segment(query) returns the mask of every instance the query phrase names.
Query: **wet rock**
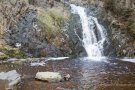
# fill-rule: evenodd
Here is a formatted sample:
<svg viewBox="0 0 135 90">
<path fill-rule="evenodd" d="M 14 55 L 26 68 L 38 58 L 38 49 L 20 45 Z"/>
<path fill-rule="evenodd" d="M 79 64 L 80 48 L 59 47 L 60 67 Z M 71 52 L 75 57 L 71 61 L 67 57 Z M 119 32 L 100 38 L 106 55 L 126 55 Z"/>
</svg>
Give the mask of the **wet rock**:
<svg viewBox="0 0 135 90">
<path fill-rule="evenodd" d="M 68 74 L 64 76 L 64 80 L 67 81 L 69 81 L 70 77 L 71 78 L 70 74 Z"/>
<path fill-rule="evenodd" d="M 19 77 L 9 83 L 9 86 L 13 86 L 18 84 L 21 80 L 21 78 Z"/>
<path fill-rule="evenodd" d="M 49 82 L 60 82 L 62 79 L 62 75 L 60 73 L 56 72 L 39 72 L 37 73 L 35 78 L 41 80 Z"/>
<path fill-rule="evenodd" d="M 65 37 L 69 44 L 69 46 L 71 49 L 70 53 L 76 56 L 84 56 L 87 54 L 84 55 L 81 53 L 85 52 L 85 51 L 82 45 L 82 40 L 81 42 L 82 38 L 82 28 L 79 17 L 78 15 L 72 15 L 72 16 L 65 28 L 65 32 L 64 30 L 65 34 L 64 33 Z"/>
<path fill-rule="evenodd" d="M 11 70 L 13 71 L 5 72 L 1 72 L 0 75 L 0 79 L 3 80 L 8 80 L 9 83 L 8 84 L 9 87 L 11 87 L 17 84 L 21 81 L 20 74 L 17 73 L 16 70 Z"/>
</svg>

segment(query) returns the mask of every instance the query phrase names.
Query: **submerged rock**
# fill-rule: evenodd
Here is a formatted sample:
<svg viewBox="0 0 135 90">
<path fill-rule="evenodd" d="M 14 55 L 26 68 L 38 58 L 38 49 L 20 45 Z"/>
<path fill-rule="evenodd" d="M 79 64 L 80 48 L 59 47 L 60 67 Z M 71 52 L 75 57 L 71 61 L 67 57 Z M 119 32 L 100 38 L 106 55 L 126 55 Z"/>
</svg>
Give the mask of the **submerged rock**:
<svg viewBox="0 0 135 90">
<path fill-rule="evenodd" d="M 60 73 L 56 72 L 39 72 L 37 73 L 35 78 L 41 80 L 49 82 L 58 82 L 62 81 L 62 75 Z"/>
<path fill-rule="evenodd" d="M 8 85 L 10 87 L 11 87 L 17 84 L 21 81 L 20 74 L 17 73 L 16 70 L 11 70 L 13 71 L 5 72 L 1 72 L 0 75 L 0 79 L 3 80 L 7 80 L 9 82 Z"/>
</svg>

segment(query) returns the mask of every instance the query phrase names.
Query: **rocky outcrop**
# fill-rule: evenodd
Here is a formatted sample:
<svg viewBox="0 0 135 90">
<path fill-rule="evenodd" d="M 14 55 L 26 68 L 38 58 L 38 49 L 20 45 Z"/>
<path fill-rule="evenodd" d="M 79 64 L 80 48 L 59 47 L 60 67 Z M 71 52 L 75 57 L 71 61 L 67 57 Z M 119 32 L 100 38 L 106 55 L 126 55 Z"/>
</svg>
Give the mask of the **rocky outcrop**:
<svg viewBox="0 0 135 90">
<path fill-rule="evenodd" d="M 7 47 L 9 47 L 13 49 L 20 50 L 17 52 L 23 52 L 21 53 L 17 53 L 21 55 L 19 56 L 14 53 L 8 53 L 9 57 L 13 57 L 20 58 L 21 56 L 25 57 L 29 56 L 30 57 L 51 57 L 51 56 L 55 57 L 60 56 L 64 56 L 79 55 L 80 51 L 75 51 L 76 48 L 79 48 L 76 41 L 70 41 L 75 38 L 74 37 L 70 37 L 68 32 L 65 32 L 63 28 L 69 20 L 70 14 L 69 10 L 58 0 L 9 0 L 11 1 L 5 0 L 6 1 L 1 1 L 1 10 L 2 12 L 0 14 L 2 15 L 1 20 L 2 20 L 0 24 L 1 24 L 1 39 L 4 41 L 1 51 L 7 54 Z M 75 31 L 71 33 L 75 34 Z M 6 47 L 6 50 L 4 49 L 2 49 Z"/>
<path fill-rule="evenodd" d="M 134 25 L 135 21 L 134 16 L 135 10 L 134 12 L 135 6 L 135 1 L 133 0 L 103 0 L 104 4 L 105 13 L 102 15 L 104 15 L 103 17 L 105 21 L 108 21 L 109 29 L 111 30 L 112 36 L 112 43 L 114 48 L 115 46 L 116 50 L 116 55 L 122 57 L 120 56 L 134 57 L 135 55 L 135 49 L 134 40 L 135 42 L 134 36 L 134 32 L 135 30 Z"/>
<path fill-rule="evenodd" d="M 64 0 L 1 0 L 0 3 L 0 38 L 0 52 L 4 53 L 5 54 L 9 57 L 14 57 L 18 58 L 30 56 L 28 57 L 51 57 L 49 56 L 58 57 L 56 56 L 86 55 L 82 46 L 81 38 L 81 26 L 80 24 L 77 16 L 73 16 L 68 9 L 64 5 Z M 135 9 L 134 0 L 79 0 L 77 1 L 73 0 L 69 0 L 70 3 L 74 3 L 79 5 L 83 5 L 89 8 L 94 7 L 95 10 L 96 8 L 96 15 L 99 19 L 100 23 L 104 24 L 107 28 L 107 32 L 111 33 L 108 37 L 112 43 L 111 47 L 116 48 L 115 52 L 117 56 L 134 56 L 135 52 L 134 37 L 135 39 L 135 21 L 134 17 L 135 13 Z"/>
<path fill-rule="evenodd" d="M 109 34 L 110 33 L 112 34 L 108 35 L 108 39 L 109 37 L 112 44 L 111 46 L 114 48 L 115 48 L 115 52 L 116 56 L 120 56 L 118 57 L 124 56 L 131 57 L 135 56 L 135 47 L 134 43 L 135 41 L 134 37 L 135 29 L 135 17 L 134 19 L 135 11 L 135 1 L 133 0 L 81 0 L 77 1 L 73 0 L 70 0 L 71 3 L 74 3 L 79 5 L 83 5 L 87 7 L 87 6 L 89 7 L 90 5 L 96 8 L 96 14 L 99 19 L 101 22 L 100 23 L 104 24 L 108 29 L 107 28 Z M 110 50 L 110 51 L 114 52 L 111 50 Z"/>
</svg>

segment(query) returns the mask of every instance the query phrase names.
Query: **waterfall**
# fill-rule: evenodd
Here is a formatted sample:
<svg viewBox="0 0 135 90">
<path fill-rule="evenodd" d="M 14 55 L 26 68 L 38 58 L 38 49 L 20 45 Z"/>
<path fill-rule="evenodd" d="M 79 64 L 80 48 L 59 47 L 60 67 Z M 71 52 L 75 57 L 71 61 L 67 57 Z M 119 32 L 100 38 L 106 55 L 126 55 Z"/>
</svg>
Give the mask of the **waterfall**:
<svg viewBox="0 0 135 90">
<path fill-rule="evenodd" d="M 87 13 L 85 12 L 85 8 L 72 4 L 70 5 L 71 7 L 71 11 L 73 14 L 77 14 L 79 15 L 82 26 L 82 31 L 83 29 L 82 33 L 83 37 L 82 43 L 83 41 L 83 46 L 85 49 L 87 53 L 88 57 L 92 58 L 95 57 L 100 57 L 104 56 L 103 49 L 104 51 L 104 49 L 103 45 L 106 39 L 106 34 L 105 36 L 104 30 L 100 24 L 98 22 L 97 18 L 92 16 L 87 16 Z"/>
</svg>

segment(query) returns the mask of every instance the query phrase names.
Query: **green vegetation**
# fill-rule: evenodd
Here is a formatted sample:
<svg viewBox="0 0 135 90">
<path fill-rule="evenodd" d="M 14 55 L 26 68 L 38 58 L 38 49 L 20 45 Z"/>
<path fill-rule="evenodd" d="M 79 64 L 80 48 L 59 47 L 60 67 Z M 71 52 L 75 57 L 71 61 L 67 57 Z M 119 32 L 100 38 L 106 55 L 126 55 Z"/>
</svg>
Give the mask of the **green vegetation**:
<svg viewBox="0 0 135 90">
<path fill-rule="evenodd" d="M 38 8 L 38 14 L 37 18 L 40 22 L 44 24 L 44 27 L 48 30 L 46 31 L 51 31 L 55 28 L 53 24 L 53 20 L 51 16 L 50 15 L 49 11 L 45 10 L 42 8 Z"/>
<path fill-rule="evenodd" d="M 135 23 L 133 19 L 134 18 L 128 18 L 128 28 L 130 33 L 134 38 L 135 36 Z"/>
<path fill-rule="evenodd" d="M 23 52 L 18 48 L 13 48 L 9 46 L 5 45 L 7 46 L 0 46 L 0 51 L 4 53 L 6 55 L 2 56 L 1 57 L 5 59 L 8 57 L 15 58 L 24 58 L 25 56 Z"/>
<path fill-rule="evenodd" d="M 53 31 L 54 32 L 60 29 L 60 28 L 63 24 L 65 19 L 66 20 L 69 16 L 69 12 L 63 9 L 63 8 L 58 7 L 56 8 L 46 9 L 42 8 L 38 8 L 38 14 L 37 18 L 42 24 L 43 22 L 46 31 L 51 31 L 49 32 Z"/>
<path fill-rule="evenodd" d="M 5 60 L 9 57 L 5 54 L 3 53 L 0 53 L 0 60 Z"/>
<path fill-rule="evenodd" d="M 37 18 L 39 22 L 39 26 L 43 29 L 42 30 L 43 37 L 45 37 L 47 41 L 57 47 L 59 47 L 61 45 L 62 41 L 61 35 L 61 31 L 60 31 L 62 26 L 63 26 L 65 20 L 69 20 L 68 19 L 70 16 L 70 12 L 69 14 L 68 10 L 64 9 L 61 5 L 61 7 L 49 8 L 45 9 L 40 7 L 41 8 L 37 8 L 38 13 L 37 16 L 38 14 Z"/>
<path fill-rule="evenodd" d="M 19 48 L 6 48 L 8 47 L 4 48 L 6 52 L 4 53 L 6 54 L 10 57 L 20 58 L 24 57 L 24 55 Z"/>
</svg>

